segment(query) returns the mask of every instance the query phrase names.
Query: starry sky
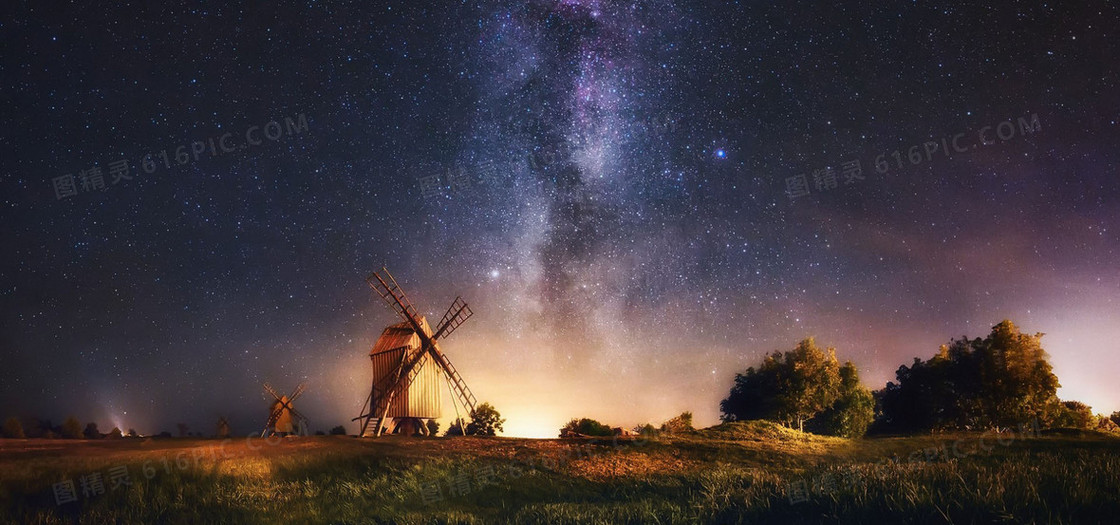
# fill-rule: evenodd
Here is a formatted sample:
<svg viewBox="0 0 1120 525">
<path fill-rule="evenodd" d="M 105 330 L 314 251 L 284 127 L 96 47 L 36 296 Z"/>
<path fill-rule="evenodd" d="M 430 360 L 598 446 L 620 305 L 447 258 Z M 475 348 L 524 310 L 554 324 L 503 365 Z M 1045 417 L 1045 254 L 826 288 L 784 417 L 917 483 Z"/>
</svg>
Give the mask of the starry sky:
<svg viewBox="0 0 1120 525">
<path fill-rule="evenodd" d="M 310 387 L 297 405 L 322 431 L 356 417 L 371 383 L 368 350 L 384 326 L 399 321 L 363 281 L 371 271 L 387 265 L 422 312 L 438 319 L 457 294 L 469 301 L 476 315 L 442 345 L 477 396 L 503 412 L 507 435 L 550 436 L 570 417 L 589 416 L 620 426 L 662 421 L 689 409 L 700 425 L 714 424 L 734 374 L 809 335 L 858 364 L 865 384 L 879 389 L 916 356 L 927 358 L 952 337 L 981 337 L 1005 317 L 1043 339 L 1061 383 L 1060 398 L 1082 400 L 1104 414 L 1120 409 L 1120 173 L 1120 12 L 1106 1 L 963 6 L 948 2 L 787 2 L 531 0 L 526 2 L 313 2 L 255 6 L 181 4 L 99 7 L 57 2 L 5 6 L 0 21 L 0 246 L 0 414 L 79 419 L 151 434 L 183 423 L 210 434 L 220 414 L 242 435 L 261 427 L 268 413 L 263 381 L 285 391 L 306 380 Z"/>
</svg>

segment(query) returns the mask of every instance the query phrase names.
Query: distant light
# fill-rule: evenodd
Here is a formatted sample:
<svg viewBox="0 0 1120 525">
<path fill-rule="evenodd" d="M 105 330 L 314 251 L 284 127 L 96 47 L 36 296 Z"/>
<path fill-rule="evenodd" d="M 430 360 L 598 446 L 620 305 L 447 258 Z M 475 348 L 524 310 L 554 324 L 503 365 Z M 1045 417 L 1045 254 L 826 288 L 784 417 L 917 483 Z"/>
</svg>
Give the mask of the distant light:
<svg viewBox="0 0 1120 525">
<path fill-rule="evenodd" d="M 490 277 L 495 279 L 499 277 L 501 273 L 496 269 L 494 269 L 490 271 Z"/>
<path fill-rule="evenodd" d="M 723 149 L 718 149 L 716 152 L 716 156 L 720 158 L 725 158 L 726 156 L 726 151 Z"/>
</svg>

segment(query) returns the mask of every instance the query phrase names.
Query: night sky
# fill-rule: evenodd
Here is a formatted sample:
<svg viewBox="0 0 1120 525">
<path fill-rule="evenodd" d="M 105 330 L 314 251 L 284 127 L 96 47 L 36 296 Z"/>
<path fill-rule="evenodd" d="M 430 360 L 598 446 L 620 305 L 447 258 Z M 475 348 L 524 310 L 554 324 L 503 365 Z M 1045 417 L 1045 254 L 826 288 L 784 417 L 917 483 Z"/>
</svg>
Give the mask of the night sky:
<svg viewBox="0 0 1120 525">
<path fill-rule="evenodd" d="M 550 436 L 570 417 L 591 416 L 620 426 L 662 421 L 690 409 L 700 425 L 713 424 L 735 373 L 811 334 L 858 364 L 865 384 L 880 389 L 899 367 L 957 336 L 982 337 L 1004 317 L 1042 338 L 1063 387 L 1058 392 L 1107 414 L 1120 408 L 1120 54 L 1120 12 L 1104 1 L 960 7 L 950 2 L 823 3 L 539 1 L 523 2 L 307 3 L 247 8 L 213 5 L 99 7 L 36 2 L 4 7 L 0 23 L 0 246 L 0 414 L 79 419 L 153 434 L 182 422 L 209 435 L 222 414 L 240 435 L 262 428 L 268 406 L 261 382 L 287 391 L 306 379 L 310 388 L 296 405 L 322 431 L 356 417 L 371 383 L 368 350 L 384 326 L 399 321 L 363 281 L 370 272 L 386 265 L 422 311 L 437 320 L 457 294 L 465 297 L 476 315 L 442 345 L 477 396 L 503 412 L 507 435 Z"/>
</svg>

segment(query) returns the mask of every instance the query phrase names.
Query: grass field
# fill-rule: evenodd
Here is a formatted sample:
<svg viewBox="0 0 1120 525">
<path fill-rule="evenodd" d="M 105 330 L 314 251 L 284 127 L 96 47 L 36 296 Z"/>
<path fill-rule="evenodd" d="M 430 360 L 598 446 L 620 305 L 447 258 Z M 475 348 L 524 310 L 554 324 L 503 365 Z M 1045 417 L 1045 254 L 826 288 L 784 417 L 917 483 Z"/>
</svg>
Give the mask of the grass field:
<svg viewBox="0 0 1120 525">
<path fill-rule="evenodd" d="M 1096 433 L 1014 434 L 962 434 L 853 440 L 815 436 L 760 422 L 725 424 L 685 436 L 644 440 L 588 441 L 493 438 L 389 438 L 365 440 L 342 436 L 264 440 L 130 439 L 88 441 L 38 440 L 0 440 L 0 498 L 5 502 L 0 521 L 20 523 L 562 523 L 949 523 L 1106 523 L 1120 518 L 1120 438 Z"/>
</svg>

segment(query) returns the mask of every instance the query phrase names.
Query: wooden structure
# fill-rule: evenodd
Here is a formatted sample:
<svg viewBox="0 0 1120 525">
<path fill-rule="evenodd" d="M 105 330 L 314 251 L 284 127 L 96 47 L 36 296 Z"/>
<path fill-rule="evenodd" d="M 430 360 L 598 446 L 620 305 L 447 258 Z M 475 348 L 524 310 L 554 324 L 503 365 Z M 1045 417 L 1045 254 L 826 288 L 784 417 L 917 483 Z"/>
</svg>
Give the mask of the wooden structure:
<svg viewBox="0 0 1120 525">
<path fill-rule="evenodd" d="M 230 437 L 230 428 L 227 420 L 224 416 L 220 416 L 216 426 L 216 437 L 221 438 L 226 438 Z"/>
<path fill-rule="evenodd" d="M 270 406 L 270 415 L 262 432 L 261 437 L 273 435 L 307 435 L 308 421 L 300 412 L 293 407 L 292 403 L 306 391 L 306 383 L 300 383 L 291 394 L 284 396 L 277 393 L 269 384 L 265 383 L 264 390 L 274 398 Z"/>
<path fill-rule="evenodd" d="M 361 421 L 360 436 L 378 437 L 385 432 L 409 434 L 427 434 L 427 422 L 442 416 L 441 387 L 446 379 L 453 395 L 458 421 L 462 424 L 462 414 L 458 414 L 458 406 L 462 406 L 467 415 L 475 410 L 476 399 L 457 371 L 440 348 L 439 341 L 451 334 L 473 314 L 461 297 L 456 297 L 434 331 L 423 316 L 419 315 L 391 274 L 385 268 L 366 277 L 367 282 L 397 314 L 403 321 L 385 328 L 369 353 L 373 370 L 373 382 L 361 413 L 354 421 Z"/>
</svg>

